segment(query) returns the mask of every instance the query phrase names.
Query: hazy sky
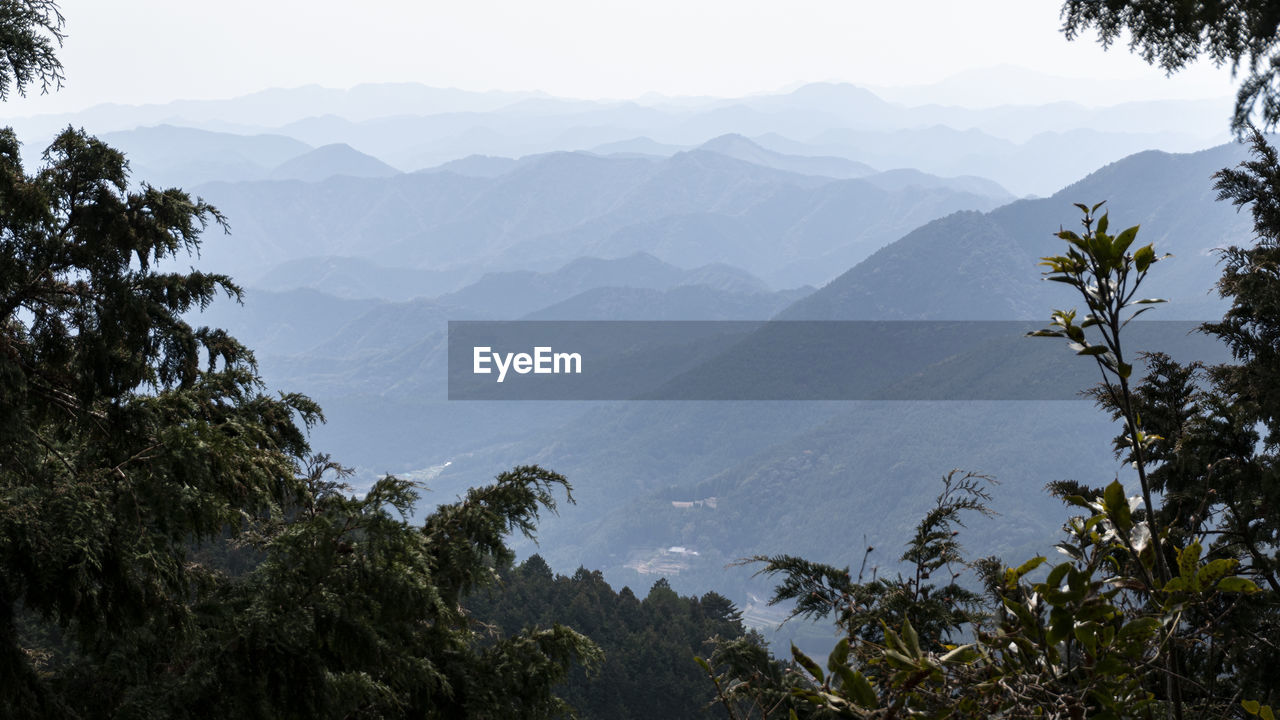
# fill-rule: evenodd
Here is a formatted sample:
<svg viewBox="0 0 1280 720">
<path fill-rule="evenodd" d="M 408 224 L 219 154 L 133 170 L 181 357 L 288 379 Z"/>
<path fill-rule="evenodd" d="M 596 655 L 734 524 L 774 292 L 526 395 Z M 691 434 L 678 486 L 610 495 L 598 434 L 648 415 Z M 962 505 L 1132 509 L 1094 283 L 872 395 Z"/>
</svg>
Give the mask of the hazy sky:
<svg viewBox="0 0 1280 720">
<path fill-rule="evenodd" d="M 1009 64 L 1063 76 L 1130 80 L 1134 95 L 1177 97 L 1221 96 L 1232 92 L 1227 72 L 1204 64 L 1169 81 L 1119 47 L 1104 53 L 1092 39 L 1068 43 L 1059 32 L 1059 3 L 1051 0 L 923 0 L 916 2 L 843 0 L 380 0 L 62 0 L 69 38 L 61 54 L 69 80 L 57 96 L 12 101 L 2 112 L 10 116 L 79 109 L 101 102 L 144 103 L 186 98 L 228 97 L 266 88 L 316 84 L 341 88 L 364 82 L 409 81 L 468 89 L 542 90 L 556 95 L 580 97 L 636 97 L 646 93 L 736 95 L 777 89 L 811 81 L 834 80 L 870 85 L 927 84 L 967 69 Z"/>
</svg>

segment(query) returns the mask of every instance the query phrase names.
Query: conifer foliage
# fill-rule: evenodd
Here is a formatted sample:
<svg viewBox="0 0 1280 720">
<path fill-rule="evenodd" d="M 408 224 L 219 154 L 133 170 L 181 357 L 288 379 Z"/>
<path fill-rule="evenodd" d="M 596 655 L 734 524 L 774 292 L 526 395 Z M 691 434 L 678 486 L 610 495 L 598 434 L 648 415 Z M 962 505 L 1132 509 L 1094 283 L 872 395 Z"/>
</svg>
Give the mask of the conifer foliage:
<svg viewBox="0 0 1280 720">
<path fill-rule="evenodd" d="M 1109 47 L 1118 40 L 1127 40 L 1131 50 L 1147 62 L 1173 73 L 1203 58 L 1217 65 L 1228 65 L 1235 74 L 1243 74 L 1231 127 L 1245 136 L 1251 117 L 1257 112 L 1266 126 L 1273 128 L 1280 119 L 1280 4 L 1272 0 L 1200 0 L 1196 2 L 1171 2 L 1167 0 L 1066 0 L 1062 6 L 1063 30 L 1071 40 L 1093 29 L 1103 47 Z"/>
<path fill-rule="evenodd" d="M 222 296 L 238 302 L 242 292 L 230 278 L 182 267 L 198 250 L 202 232 L 227 226 L 218 210 L 180 190 L 131 184 L 124 155 L 70 127 L 52 142 L 34 173 L 23 166 L 16 134 L 0 129 L 0 716 L 16 718 L 205 717 L 548 717 L 564 709 L 551 690 L 574 663 L 591 665 L 599 651 L 581 635 L 558 624 L 491 642 L 461 607 L 461 599 L 493 578 L 493 567 L 511 560 L 504 538 L 511 532 L 532 533 L 539 515 L 570 490 L 566 478 L 534 466 L 518 467 L 415 524 L 410 518 L 419 493 L 411 483 L 388 476 L 360 496 L 342 484 L 343 467 L 310 449 L 306 430 L 323 417 L 305 395 L 267 392 L 250 350 L 221 330 L 191 325 L 186 319 Z M 50 2 L 3 0 L 0 11 L 0 94 L 61 80 L 61 68 L 51 50 L 61 39 L 61 16 Z"/>
</svg>

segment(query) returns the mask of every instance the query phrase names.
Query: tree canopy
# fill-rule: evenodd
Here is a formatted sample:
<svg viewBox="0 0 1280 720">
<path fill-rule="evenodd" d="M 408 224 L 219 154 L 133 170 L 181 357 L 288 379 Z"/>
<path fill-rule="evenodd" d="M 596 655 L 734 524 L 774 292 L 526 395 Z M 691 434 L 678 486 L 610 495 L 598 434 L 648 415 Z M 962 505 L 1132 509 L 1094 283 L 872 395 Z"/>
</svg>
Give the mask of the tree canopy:
<svg viewBox="0 0 1280 720">
<path fill-rule="evenodd" d="M 1 0 L 0 5 L 0 101 L 7 99 L 13 90 L 24 96 L 29 87 L 38 85 L 42 92 L 61 87 L 64 78 L 61 64 L 56 55 L 56 49 L 61 46 L 64 36 L 64 19 L 56 3 L 51 0 Z"/>
<path fill-rule="evenodd" d="M 242 290 L 227 276 L 180 268 L 198 249 L 204 230 L 228 227 L 216 208 L 180 190 L 131 183 L 124 155 L 82 131 L 68 128 L 46 149 L 42 166 L 28 173 L 14 132 L 0 129 L 0 679 L 0 715 L 16 718 L 135 717 L 549 717 L 567 709 L 552 691 L 572 666 L 596 663 L 600 652 L 584 636 L 557 624 L 494 638 L 462 607 L 462 599 L 494 578 L 494 569 L 513 559 L 504 541 L 512 531 L 532 535 L 538 517 L 571 489 L 565 477 L 535 466 L 517 467 L 418 521 L 411 520 L 419 488 L 390 476 L 358 494 L 342 482 L 348 470 L 309 447 L 308 428 L 323 419 L 319 407 L 302 394 L 268 392 L 251 351 L 222 330 L 192 325 L 187 319 L 221 296 L 239 302 Z M 52 1 L 0 2 L 0 95 L 59 84 L 62 69 L 52 51 L 62 38 L 62 18 Z"/>
<path fill-rule="evenodd" d="M 1103 47 L 1109 47 L 1128 33 L 1129 48 L 1147 62 L 1173 73 L 1203 57 L 1217 65 L 1229 65 L 1234 73 L 1243 75 L 1231 127 L 1242 134 L 1255 110 L 1260 112 L 1262 124 L 1271 127 L 1280 121 L 1280 4 L 1274 0 L 1200 0 L 1196 2 L 1172 2 L 1168 0 L 1068 0 L 1062 5 L 1063 31 L 1071 40 L 1093 29 Z"/>
<path fill-rule="evenodd" d="M 205 716 L 211 710 L 244 717 L 453 717 L 462 714 L 539 717 L 563 708 L 551 691 L 573 662 L 592 663 L 597 651 L 583 636 L 559 625 L 488 642 L 459 601 L 491 579 L 494 565 L 511 559 L 503 538 L 512 531 L 532 534 L 539 510 L 556 508 L 556 490 L 570 488 L 563 477 L 533 466 L 516 468 L 413 525 L 408 521 L 418 493 L 412 484 L 389 476 L 359 496 L 341 484 L 342 466 L 310 451 L 305 429 L 322 418 L 318 407 L 302 394 L 268 394 L 250 351 L 220 330 L 192 326 L 183 318 L 223 294 L 238 300 L 240 288 L 222 275 L 161 270 L 197 248 L 202 229 L 225 225 L 215 209 L 177 189 L 128 188 L 124 156 L 84 133 L 68 129 L 48 148 L 45 167 L 27 176 L 12 131 L 0 131 L 0 594 L 0 706 L 9 717 Z"/>
</svg>

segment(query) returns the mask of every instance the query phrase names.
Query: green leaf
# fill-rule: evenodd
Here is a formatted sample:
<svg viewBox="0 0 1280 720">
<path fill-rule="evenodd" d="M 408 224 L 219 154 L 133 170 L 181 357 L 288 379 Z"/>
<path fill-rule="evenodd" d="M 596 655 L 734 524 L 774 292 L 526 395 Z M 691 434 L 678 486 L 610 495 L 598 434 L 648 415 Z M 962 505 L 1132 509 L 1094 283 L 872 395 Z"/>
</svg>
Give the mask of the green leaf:
<svg viewBox="0 0 1280 720">
<path fill-rule="evenodd" d="M 866 678 L 859 672 L 853 671 L 847 667 L 842 667 L 841 678 L 843 688 L 852 698 L 855 704 L 867 708 L 875 708 L 878 704 L 878 699 L 873 688 Z"/>
<path fill-rule="evenodd" d="M 1016 568 L 1010 568 L 1006 570 L 1005 577 L 1006 587 L 1012 589 L 1016 587 L 1018 583 L 1024 576 L 1038 567 L 1047 561 L 1045 557 L 1041 556 L 1037 556 L 1025 562 Z"/>
<path fill-rule="evenodd" d="M 1234 576 L 1221 579 L 1215 588 L 1220 592 L 1229 593 L 1254 593 L 1260 591 L 1259 587 L 1250 579 L 1238 576 Z"/>
<path fill-rule="evenodd" d="M 1259 702 L 1254 700 L 1245 700 L 1241 702 L 1242 707 L 1250 714 L 1255 716 L 1259 714 L 1261 706 Z"/>
<path fill-rule="evenodd" d="M 1151 307 L 1146 307 L 1136 311 L 1127 319 L 1122 323 L 1121 328 L 1123 328 L 1131 322 L 1140 315 L 1154 308 Z"/>
<path fill-rule="evenodd" d="M 1094 509 L 1092 503 L 1081 495 L 1070 495 L 1063 498 L 1064 502 L 1079 507 L 1091 510 Z"/>
<path fill-rule="evenodd" d="M 1091 656 L 1097 654 L 1097 647 L 1098 643 L 1097 632 L 1100 626 L 1095 622 L 1078 623 L 1073 629 L 1076 638 Z"/>
<path fill-rule="evenodd" d="M 1161 625 L 1160 621 L 1156 618 L 1148 616 L 1136 619 L 1127 623 L 1120 629 L 1119 636 L 1125 640 L 1142 639 L 1149 637 L 1157 631 Z"/>
<path fill-rule="evenodd" d="M 1083 356 L 1098 356 L 1106 354 L 1108 352 L 1108 348 L 1103 345 L 1091 345 L 1078 349 L 1076 354 Z"/>
<path fill-rule="evenodd" d="M 909 657 L 903 653 L 887 647 L 884 651 L 885 658 L 889 660 L 891 665 L 899 669 L 913 669 L 917 666 L 914 658 Z"/>
<path fill-rule="evenodd" d="M 1178 563 L 1180 576 L 1190 582 L 1198 575 L 1199 561 L 1202 550 L 1201 545 L 1197 542 L 1192 542 L 1185 547 L 1178 551 Z"/>
<path fill-rule="evenodd" d="M 1206 589 L 1235 569 L 1238 562 L 1233 559 L 1218 558 L 1206 564 L 1198 570 L 1197 577 L 1197 589 L 1202 590 Z"/>
<path fill-rule="evenodd" d="M 1046 578 L 1045 585 L 1052 588 L 1056 588 L 1060 586 L 1064 577 L 1071 568 L 1071 563 L 1064 562 L 1054 567 Z"/>
<path fill-rule="evenodd" d="M 847 667 L 849 655 L 849 646 L 848 637 L 840 639 L 829 655 L 827 665 L 829 670 L 834 671 L 842 667 Z"/>
<path fill-rule="evenodd" d="M 791 651 L 793 659 L 812 675 L 818 683 L 824 682 L 824 675 L 821 667 L 793 644 L 791 644 Z"/>
<path fill-rule="evenodd" d="M 1146 272 L 1150 265 L 1156 261 L 1156 258 L 1152 243 L 1142 247 L 1134 253 L 1134 258 L 1135 268 L 1140 272 Z"/>
<path fill-rule="evenodd" d="M 1104 500 L 1103 504 L 1108 517 L 1115 526 L 1118 531 L 1126 533 L 1133 527 L 1133 523 L 1128 501 L 1122 484 L 1117 480 L 1110 483 L 1104 492 Z"/>
<path fill-rule="evenodd" d="M 967 664 L 973 662 L 981 655 L 972 643 L 954 648 L 941 656 L 941 660 L 948 663 Z"/>
<path fill-rule="evenodd" d="M 1139 226 L 1134 226 L 1124 230 L 1118 235 L 1117 235 L 1113 244 L 1113 250 L 1119 258 L 1123 256 L 1136 237 L 1139 230 Z"/>
<path fill-rule="evenodd" d="M 909 620 L 904 620 L 902 631 L 902 636 L 911 655 L 918 658 L 922 655 L 917 634 Z"/>
</svg>

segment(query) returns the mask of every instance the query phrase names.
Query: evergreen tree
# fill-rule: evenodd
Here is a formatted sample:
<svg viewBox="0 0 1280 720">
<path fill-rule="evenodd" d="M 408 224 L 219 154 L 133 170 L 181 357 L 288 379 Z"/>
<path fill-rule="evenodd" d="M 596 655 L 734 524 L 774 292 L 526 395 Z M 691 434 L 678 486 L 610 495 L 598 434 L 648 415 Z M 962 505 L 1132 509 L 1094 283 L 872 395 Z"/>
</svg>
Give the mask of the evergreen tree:
<svg viewBox="0 0 1280 720">
<path fill-rule="evenodd" d="M 342 484 L 342 466 L 310 451 L 306 429 L 323 418 L 317 405 L 299 393 L 268 394 L 250 351 L 221 330 L 192 326 L 184 318 L 223 295 L 240 301 L 241 290 L 227 276 L 174 268 L 198 249 L 202 230 L 226 226 L 218 210 L 178 189 L 131 188 L 123 155 L 81 131 L 66 129 L 46 150 L 42 167 L 28 175 L 13 131 L 0 129 L 0 716 L 17 718 L 198 717 L 551 717 L 565 708 L 552 691 L 573 663 L 591 665 L 599 656 L 593 643 L 558 624 L 490 642 L 460 604 L 512 556 L 504 541 L 510 532 L 532 533 L 540 510 L 556 508 L 556 492 L 570 490 L 564 477 L 533 466 L 515 468 L 415 525 L 407 520 L 418 495 L 413 484 L 388 476 L 359 496 Z M 62 73 L 52 49 L 61 39 L 62 18 L 51 1 L 0 1 L 0 94 L 58 83 Z"/>
<path fill-rule="evenodd" d="M 38 84 L 43 92 L 60 87 L 63 79 L 62 66 L 56 56 L 56 47 L 60 46 L 64 37 L 64 20 L 54 0 L 2 0 L 0 4 L 0 95 L 0 101 L 6 100 L 14 89 L 23 96 L 29 87 Z"/>
<path fill-rule="evenodd" d="M 739 613 L 729 600 L 713 592 L 700 597 L 679 597 L 664 579 L 658 579 L 642 601 L 626 586 L 615 594 L 599 572 L 580 568 L 571 576 L 555 576 L 540 555 L 534 555 L 518 566 L 503 570 L 500 585 L 469 598 L 466 606 L 480 620 L 494 624 L 499 638 L 560 623 L 572 626 L 598 644 L 605 658 L 593 673 L 575 667 L 561 693 L 583 718 L 622 720 L 629 718 L 706 718 L 723 716 L 723 712 L 708 706 L 706 678 L 693 658 L 706 652 L 709 640 L 751 645 L 766 655 L 760 636 L 746 632 Z"/>
<path fill-rule="evenodd" d="M 1216 65 L 1229 65 L 1235 74 L 1243 74 L 1231 127 L 1243 134 L 1255 109 L 1260 111 L 1263 121 L 1269 128 L 1280 120 L 1280 3 L 1273 0 L 1198 0 L 1194 2 L 1172 2 L 1168 0 L 1067 0 L 1063 5 L 1064 31 L 1070 40 L 1094 28 L 1100 43 L 1107 48 L 1127 34 L 1130 48 L 1147 62 L 1172 73 L 1204 57 Z"/>
</svg>

